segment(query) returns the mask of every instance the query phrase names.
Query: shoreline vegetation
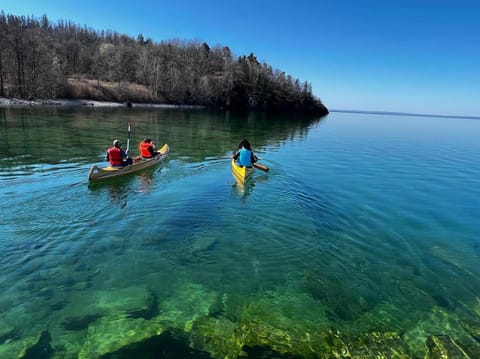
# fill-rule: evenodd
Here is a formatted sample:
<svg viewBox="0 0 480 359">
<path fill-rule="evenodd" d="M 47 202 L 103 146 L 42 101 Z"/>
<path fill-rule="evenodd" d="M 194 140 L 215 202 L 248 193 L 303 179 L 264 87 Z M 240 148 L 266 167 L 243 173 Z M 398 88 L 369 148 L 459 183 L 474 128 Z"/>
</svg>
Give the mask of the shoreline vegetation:
<svg viewBox="0 0 480 359">
<path fill-rule="evenodd" d="M 67 83 L 70 93 L 75 94 L 69 98 L 52 98 L 44 99 L 38 98 L 32 99 L 0 97 L 0 107 L 19 106 L 53 106 L 76 107 L 130 107 L 184 109 L 206 108 L 206 106 L 198 105 L 188 105 L 161 103 L 154 103 L 152 98 L 144 94 L 148 92 L 144 87 L 134 84 L 112 84 L 100 81 L 73 79 L 67 79 Z M 134 101 L 124 101 L 122 98 L 134 99 Z"/>
<path fill-rule="evenodd" d="M 72 106 L 77 103 L 98 105 L 102 102 L 126 104 L 141 104 L 163 107 L 182 107 L 189 106 L 232 110 L 297 112 L 327 115 L 329 110 L 312 92 L 312 87 L 309 82 L 296 79 L 264 62 L 260 62 L 254 54 L 235 56 L 228 46 L 219 45 L 211 46 L 201 41 L 167 40 L 156 42 L 140 34 L 135 38 L 108 30 L 96 30 L 67 21 L 51 22 L 45 15 L 41 18 L 11 15 L 0 11 L 0 98 L 7 99 L 2 104 L 63 104 L 67 99 Z"/>
</svg>

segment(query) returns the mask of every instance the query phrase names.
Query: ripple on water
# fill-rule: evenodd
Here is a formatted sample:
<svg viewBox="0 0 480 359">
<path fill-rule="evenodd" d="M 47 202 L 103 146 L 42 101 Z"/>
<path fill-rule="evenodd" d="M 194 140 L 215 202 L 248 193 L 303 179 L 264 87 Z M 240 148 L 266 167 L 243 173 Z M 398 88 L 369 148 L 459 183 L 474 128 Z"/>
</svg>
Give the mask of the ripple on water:
<svg viewBox="0 0 480 359">
<path fill-rule="evenodd" d="M 463 330 L 468 327 L 473 334 L 478 326 L 478 220 L 478 169 L 477 142 L 433 140 L 428 136 L 398 132 L 396 121 L 382 123 L 380 128 L 364 128 L 364 121 L 342 123 L 341 118 L 298 138 L 274 139 L 261 160 L 272 169 L 267 174 L 257 171 L 253 180 L 243 188 L 234 184 L 227 158 L 214 156 L 219 146 L 207 147 L 195 158 L 181 154 L 154 171 L 95 186 L 87 186 L 88 166 L 64 164 L 58 166 L 27 164 L 3 180 L 0 227 L 2 232 L 0 267 L 2 271 L 0 307 L 7 324 L 25 335 L 51 327 L 56 349 L 64 345 L 64 335 L 81 336 L 76 330 L 101 333 L 102 338 L 114 336 L 98 316 L 98 298 L 111 298 L 120 307 L 126 298 L 145 297 L 154 308 L 136 308 L 131 319 L 149 320 L 153 314 L 175 316 L 175 326 L 185 329 L 185 336 L 202 334 L 198 330 L 205 322 L 220 323 L 227 317 L 230 332 L 242 332 L 244 323 L 253 322 L 264 333 L 289 337 L 288 345 L 297 341 L 296 333 L 321 333 L 337 340 L 362 340 L 364 333 L 397 333 L 423 357 L 427 336 L 438 333 L 466 339 L 472 349 L 477 345 Z M 102 316 L 111 314 L 109 301 Z"/>
</svg>

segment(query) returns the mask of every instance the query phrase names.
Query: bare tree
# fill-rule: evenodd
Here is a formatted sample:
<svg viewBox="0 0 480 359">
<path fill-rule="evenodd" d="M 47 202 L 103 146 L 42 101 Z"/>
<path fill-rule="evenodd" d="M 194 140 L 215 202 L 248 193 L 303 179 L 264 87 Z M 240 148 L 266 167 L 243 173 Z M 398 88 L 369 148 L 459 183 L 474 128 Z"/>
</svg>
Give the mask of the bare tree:
<svg viewBox="0 0 480 359">
<path fill-rule="evenodd" d="M 53 25 L 45 15 L 39 20 L 30 18 L 7 15 L 2 11 L 0 15 L 0 96 L 39 97 L 74 96 L 76 92 L 68 89 L 67 80 L 71 78 L 82 80 L 85 85 L 90 80 L 96 80 L 96 87 L 86 91 L 80 91 L 83 95 L 104 100 L 122 100 L 128 97 L 129 87 L 144 85 L 152 100 L 161 102 L 198 104 L 217 107 L 235 107 L 251 109 L 304 109 L 328 112 L 321 102 L 313 96 L 310 85 L 258 61 L 253 52 L 247 56 L 235 57 L 227 46 L 218 45 L 213 47 L 204 42 L 174 39 L 157 43 L 139 34 L 136 39 L 108 30 L 96 31 L 85 26 L 81 27 L 71 22 L 60 21 Z"/>
</svg>

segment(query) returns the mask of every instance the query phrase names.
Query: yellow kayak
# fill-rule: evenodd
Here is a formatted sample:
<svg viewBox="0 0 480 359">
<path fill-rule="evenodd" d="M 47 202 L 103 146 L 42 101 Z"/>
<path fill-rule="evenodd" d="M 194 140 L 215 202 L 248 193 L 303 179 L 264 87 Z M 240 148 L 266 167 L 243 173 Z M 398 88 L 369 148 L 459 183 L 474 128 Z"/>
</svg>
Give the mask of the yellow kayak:
<svg viewBox="0 0 480 359">
<path fill-rule="evenodd" d="M 154 157 L 145 159 L 140 156 L 133 158 L 133 162 L 132 165 L 121 167 L 113 167 L 109 166 L 101 168 L 95 165 L 90 169 L 88 177 L 89 181 L 96 182 L 105 180 L 125 175 L 139 171 L 153 166 L 161 162 L 168 156 L 169 152 L 169 147 L 166 143 L 158 152 L 158 155 Z"/>
<path fill-rule="evenodd" d="M 253 167 L 249 167 L 241 166 L 237 165 L 235 160 L 233 159 L 232 160 L 231 165 L 232 171 L 232 173 L 234 177 L 238 183 L 242 184 L 246 183 L 248 179 L 253 175 L 254 169 Z"/>
</svg>

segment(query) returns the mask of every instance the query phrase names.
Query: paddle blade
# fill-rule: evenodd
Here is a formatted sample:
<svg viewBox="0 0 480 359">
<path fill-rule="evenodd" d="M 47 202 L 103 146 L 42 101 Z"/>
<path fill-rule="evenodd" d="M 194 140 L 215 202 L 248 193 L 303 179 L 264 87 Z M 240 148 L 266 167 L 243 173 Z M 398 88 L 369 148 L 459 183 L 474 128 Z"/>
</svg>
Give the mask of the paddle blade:
<svg viewBox="0 0 480 359">
<path fill-rule="evenodd" d="M 258 163 L 254 163 L 253 166 L 254 167 L 265 172 L 268 172 L 269 170 L 269 168 L 268 167 Z"/>
</svg>

